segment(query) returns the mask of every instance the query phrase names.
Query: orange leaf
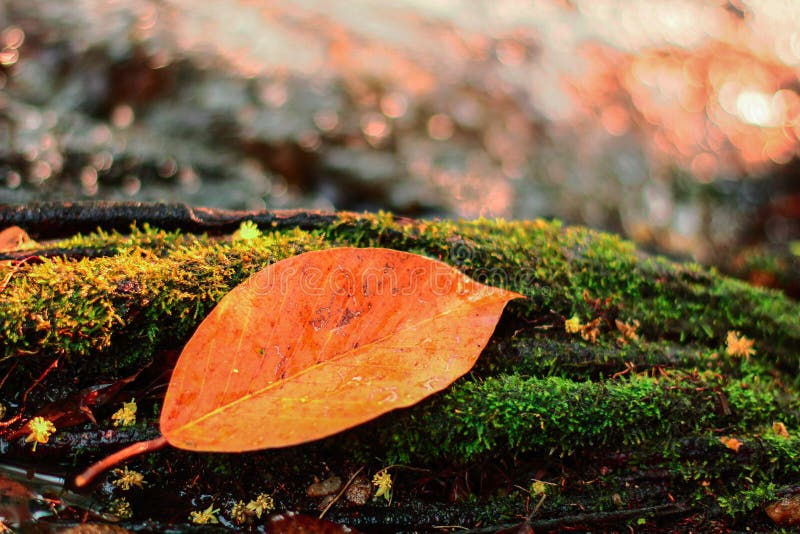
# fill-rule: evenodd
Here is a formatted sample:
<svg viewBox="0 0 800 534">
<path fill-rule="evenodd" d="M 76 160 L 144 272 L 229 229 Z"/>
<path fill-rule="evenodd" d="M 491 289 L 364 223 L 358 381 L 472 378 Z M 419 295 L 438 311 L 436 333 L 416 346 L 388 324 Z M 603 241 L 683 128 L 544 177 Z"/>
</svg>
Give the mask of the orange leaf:
<svg viewBox="0 0 800 534">
<path fill-rule="evenodd" d="M 16 250 L 23 245 L 32 241 L 26 232 L 21 228 L 17 226 L 12 226 L 0 231 L 0 252 L 7 252 Z"/>
<path fill-rule="evenodd" d="M 739 450 L 743 444 L 741 441 L 736 438 L 730 437 L 720 437 L 720 442 L 730 449 L 738 453 Z"/>
<path fill-rule="evenodd" d="M 176 365 L 163 406 L 160 425 L 163 436 L 173 446 L 191 450 L 235 452 L 294 445 L 329 436 L 400 407 L 407 407 L 448 386 L 472 367 L 487 342 L 506 303 L 522 295 L 480 284 L 445 264 L 421 256 L 385 249 L 339 248 L 302 254 L 264 268 L 224 297 L 191 337 Z"/>
</svg>

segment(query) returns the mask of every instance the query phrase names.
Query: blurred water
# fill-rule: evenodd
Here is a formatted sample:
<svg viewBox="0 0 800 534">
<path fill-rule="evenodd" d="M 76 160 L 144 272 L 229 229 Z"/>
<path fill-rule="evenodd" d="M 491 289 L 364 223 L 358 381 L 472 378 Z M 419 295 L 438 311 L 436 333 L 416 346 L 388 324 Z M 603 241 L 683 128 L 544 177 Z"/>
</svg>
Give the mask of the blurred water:
<svg viewBox="0 0 800 534">
<path fill-rule="evenodd" d="M 717 262 L 731 247 L 759 241 L 783 246 L 800 238 L 800 188 L 794 175 L 800 130 L 800 3 L 782 1 L 594 0 L 590 1 L 364 0 L 220 1 L 158 0 L 6 0 L 0 7 L 0 203 L 50 198 L 177 200 L 229 208 L 289 207 L 391 210 L 407 214 L 525 218 L 549 216 L 621 232 L 657 249 Z"/>
</svg>

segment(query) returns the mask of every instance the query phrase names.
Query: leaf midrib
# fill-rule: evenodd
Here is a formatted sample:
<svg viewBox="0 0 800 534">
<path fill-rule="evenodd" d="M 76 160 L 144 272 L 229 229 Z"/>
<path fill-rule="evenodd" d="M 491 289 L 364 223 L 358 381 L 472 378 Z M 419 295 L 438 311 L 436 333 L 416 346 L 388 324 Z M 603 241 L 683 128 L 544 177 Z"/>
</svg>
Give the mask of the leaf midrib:
<svg viewBox="0 0 800 534">
<path fill-rule="evenodd" d="M 309 373 L 321 367 L 340 360 L 357 350 L 362 351 L 371 346 L 390 338 L 399 332 L 431 322 L 441 317 L 448 315 L 461 308 L 470 305 L 474 302 L 482 300 L 489 295 L 483 294 L 476 299 L 458 300 L 454 306 L 447 307 L 445 311 L 427 317 L 418 322 L 409 323 L 406 328 L 393 331 L 386 335 L 345 351 L 326 360 L 309 366 L 289 377 L 272 382 L 265 386 L 221 406 L 174 429 L 170 434 L 174 435 L 179 434 L 233 408 L 235 406 L 249 400 L 263 395 L 270 390 L 276 388 L 284 383 Z M 486 287 L 481 284 L 480 291 L 484 292 Z"/>
</svg>

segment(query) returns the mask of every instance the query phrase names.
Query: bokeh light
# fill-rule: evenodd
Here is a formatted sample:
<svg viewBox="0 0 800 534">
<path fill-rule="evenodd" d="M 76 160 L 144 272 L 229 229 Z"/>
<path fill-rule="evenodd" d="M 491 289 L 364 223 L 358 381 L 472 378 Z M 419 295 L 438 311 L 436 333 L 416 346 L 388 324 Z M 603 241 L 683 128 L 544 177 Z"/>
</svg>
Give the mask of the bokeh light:
<svg viewBox="0 0 800 534">
<path fill-rule="evenodd" d="M 719 2 L 714 0 L 576 0 L 570 1 L 402 0 L 388 4 L 338 0 L 278 1 L 227 0 L 201 3 L 188 0 L 64 0 L 60 2 L 9 0 L 0 15 L 0 112 L 0 202 L 70 197 L 185 201 L 231 208 L 330 207 L 334 209 L 386 209 L 411 215 L 531 217 L 556 217 L 624 233 L 657 250 L 713 262 L 741 242 L 789 243 L 800 239 L 800 188 L 795 177 L 800 145 L 800 3 L 772 0 Z"/>
</svg>

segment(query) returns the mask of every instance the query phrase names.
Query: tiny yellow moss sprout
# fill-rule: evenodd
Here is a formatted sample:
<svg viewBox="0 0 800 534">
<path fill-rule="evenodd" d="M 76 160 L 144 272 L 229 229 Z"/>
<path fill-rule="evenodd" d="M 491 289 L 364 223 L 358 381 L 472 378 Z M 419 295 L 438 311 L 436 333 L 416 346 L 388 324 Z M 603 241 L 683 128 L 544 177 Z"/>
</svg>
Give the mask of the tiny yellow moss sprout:
<svg viewBox="0 0 800 534">
<path fill-rule="evenodd" d="M 215 514 L 219 512 L 219 509 L 214 509 L 212 504 L 206 509 L 202 511 L 194 511 L 190 512 L 190 520 L 195 524 L 218 524 L 219 522 Z"/>
<path fill-rule="evenodd" d="M 109 513 L 121 519 L 128 519 L 132 517 L 133 513 L 132 508 L 130 503 L 127 499 L 123 498 L 118 498 L 111 501 L 108 509 Z"/>
<path fill-rule="evenodd" d="M 145 483 L 143 475 L 137 471 L 129 470 L 127 466 L 120 469 L 114 469 L 113 471 L 119 478 L 113 481 L 112 484 L 125 491 L 129 490 L 135 486 L 141 489 Z"/>
<path fill-rule="evenodd" d="M 116 411 L 111 417 L 114 427 L 124 427 L 133 425 L 136 421 L 137 406 L 134 398 L 131 401 L 123 403 L 123 407 Z"/>
<path fill-rule="evenodd" d="M 33 450 L 35 451 L 38 443 L 47 443 L 50 437 L 56 430 L 56 428 L 52 422 L 42 417 L 38 416 L 28 422 L 28 427 L 31 432 L 26 438 L 26 442 L 33 442 Z"/>
<path fill-rule="evenodd" d="M 392 484 L 393 484 L 391 476 L 385 468 L 375 474 L 372 480 L 372 484 L 376 486 L 377 490 L 374 496 L 375 498 L 384 497 L 387 502 L 391 502 L 392 494 Z"/>
<path fill-rule="evenodd" d="M 547 491 L 547 484 L 543 481 L 539 480 L 535 480 L 531 485 L 530 489 L 530 493 L 535 496 L 545 495 Z"/>
<path fill-rule="evenodd" d="M 270 495 L 265 493 L 260 493 L 257 497 L 246 504 L 246 509 L 254 514 L 257 518 L 261 518 L 263 513 L 268 513 L 275 509 L 274 500 Z"/>
<path fill-rule="evenodd" d="M 258 227 L 254 222 L 250 221 L 243 221 L 237 231 L 234 235 L 234 239 L 242 240 L 247 241 L 261 237 L 261 232 Z"/>
<path fill-rule="evenodd" d="M 753 347 L 754 341 L 742 335 L 736 331 L 728 331 L 726 342 L 726 351 L 728 355 L 735 357 L 741 357 L 748 358 L 756 353 L 755 349 Z"/>
<path fill-rule="evenodd" d="M 577 316 L 574 316 L 569 319 L 565 321 L 565 330 L 567 333 L 574 334 L 580 332 L 583 325 L 580 320 Z"/>
<path fill-rule="evenodd" d="M 252 517 L 252 512 L 247 509 L 247 505 L 242 501 L 240 500 L 235 503 L 231 509 L 230 514 L 233 521 L 238 524 L 242 525 L 248 522 Z"/>
<path fill-rule="evenodd" d="M 255 499 L 251 500 L 246 504 L 241 500 L 234 504 L 230 513 L 232 519 L 238 524 L 242 524 L 249 523 L 255 517 L 260 519 L 264 513 L 268 513 L 275 509 L 274 499 L 268 493 L 260 493 Z"/>
</svg>

